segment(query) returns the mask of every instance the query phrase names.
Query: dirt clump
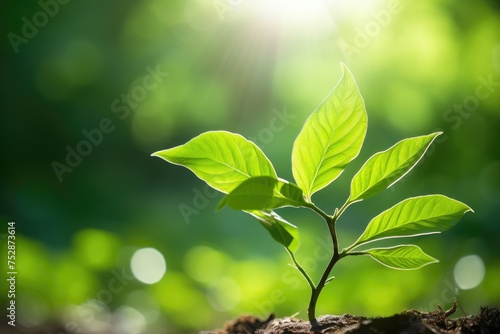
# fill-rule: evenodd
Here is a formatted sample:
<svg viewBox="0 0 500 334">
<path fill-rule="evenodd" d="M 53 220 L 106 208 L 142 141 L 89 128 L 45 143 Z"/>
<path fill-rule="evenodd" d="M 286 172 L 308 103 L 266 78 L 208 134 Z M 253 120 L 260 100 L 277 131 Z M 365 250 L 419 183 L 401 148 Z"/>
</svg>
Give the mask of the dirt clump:
<svg viewBox="0 0 500 334">
<path fill-rule="evenodd" d="M 370 318 L 346 314 L 341 316 L 328 315 L 319 317 L 312 327 L 310 322 L 295 318 L 276 318 L 272 315 L 263 320 L 250 316 L 242 316 L 226 324 L 224 329 L 203 332 L 199 334 L 394 334 L 398 333 L 405 334 L 500 334 L 500 309 L 483 307 L 478 315 L 465 316 L 454 319 L 448 319 L 456 310 L 456 303 L 449 311 L 440 309 L 430 312 L 422 312 L 415 310 L 409 310 L 387 317 L 378 317 Z"/>
</svg>

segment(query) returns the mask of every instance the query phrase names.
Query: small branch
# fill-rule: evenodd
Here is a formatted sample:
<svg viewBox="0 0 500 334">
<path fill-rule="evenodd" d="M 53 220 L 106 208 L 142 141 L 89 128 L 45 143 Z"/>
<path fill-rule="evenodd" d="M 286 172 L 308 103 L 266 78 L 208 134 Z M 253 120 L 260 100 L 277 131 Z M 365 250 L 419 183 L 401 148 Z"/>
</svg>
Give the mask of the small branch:
<svg viewBox="0 0 500 334">
<path fill-rule="evenodd" d="M 444 313 L 445 317 L 448 317 L 452 315 L 456 312 L 457 308 L 457 300 L 458 299 L 454 298 L 453 306 L 448 310 L 447 309 Z"/>
<path fill-rule="evenodd" d="M 341 216 L 344 212 L 351 204 L 355 203 L 356 202 L 352 202 L 346 201 L 338 211 L 337 216 L 337 218 Z"/>
<path fill-rule="evenodd" d="M 310 277 L 300 264 L 299 264 L 294 255 L 287 247 L 286 249 L 292 259 L 293 262 L 296 268 L 302 275 L 305 279 L 313 291 L 316 288 L 314 284 L 314 283 Z"/>
<path fill-rule="evenodd" d="M 306 207 L 312 210 L 322 217 L 326 221 L 328 221 L 332 219 L 332 216 L 330 216 L 323 211 L 315 205 L 312 203 L 307 203 Z"/>
<path fill-rule="evenodd" d="M 457 308 L 457 300 L 455 297 L 454 300 L 452 307 L 448 310 L 443 310 L 441 306 L 438 304 L 437 303 L 437 307 L 440 311 L 446 318 L 452 315 L 456 312 Z"/>
</svg>

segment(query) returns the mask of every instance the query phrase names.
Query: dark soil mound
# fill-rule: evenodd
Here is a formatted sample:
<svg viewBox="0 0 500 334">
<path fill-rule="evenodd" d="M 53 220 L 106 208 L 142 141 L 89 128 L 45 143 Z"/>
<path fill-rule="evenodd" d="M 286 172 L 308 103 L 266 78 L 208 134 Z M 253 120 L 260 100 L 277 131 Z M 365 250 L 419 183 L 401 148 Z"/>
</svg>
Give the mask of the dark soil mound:
<svg viewBox="0 0 500 334">
<path fill-rule="evenodd" d="M 345 334 L 349 333 L 366 334 L 393 334 L 397 333 L 406 334 L 432 334 L 441 333 L 452 334 L 456 333 L 465 334 L 479 333 L 484 334 L 500 334 L 500 310 L 496 308 L 481 308 L 479 315 L 468 316 L 455 319 L 447 319 L 457 309 L 455 304 L 449 311 L 438 310 L 426 313 L 415 310 L 410 310 L 388 317 L 369 318 L 349 315 L 335 316 L 330 315 L 319 317 L 316 324 L 311 329 L 311 325 L 308 321 L 292 318 L 275 319 L 272 315 L 267 320 L 260 320 L 251 316 L 243 316 L 227 324 L 224 329 L 204 332 L 200 334 L 310 334 L 314 333 L 329 334 Z"/>
</svg>

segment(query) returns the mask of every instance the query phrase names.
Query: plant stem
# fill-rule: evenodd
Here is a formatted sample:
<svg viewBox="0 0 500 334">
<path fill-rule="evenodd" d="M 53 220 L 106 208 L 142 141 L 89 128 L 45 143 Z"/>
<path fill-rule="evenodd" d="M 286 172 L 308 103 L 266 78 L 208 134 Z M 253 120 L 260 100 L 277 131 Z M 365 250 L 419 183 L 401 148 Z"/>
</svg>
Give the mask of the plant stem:
<svg viewBox="0 0 500 334">
<path fill-rule="evenodd" d="M 358 251 L 354 252 L 349 252 L 347 253 L 346 251 L 345 256 L 349 255 L 352 256 L 360 256 L 365 255 L 368 253 L 361 251 Z"/>
<path fill-rule="evenodd" d="M 287 247 L 286 249 L 292 259 L 293 262 L 295 266 L 303 276 L 309 285 L 312 290 L 313 290 L 316 288 L 311 278 L 310 277 L 300 264 L 299 264 L 294 255 Z"/>
<path fill-rule="evenodd" d="M 318 327 L 318 323 L 316 319 L 316 305 L 320 294 L 325 285 L 334 266 L 345 254 L 339 254 L 337 235 L 336 232 L 336 223 L 339 217 L 351 203 L 346 202 L 340 209 L 336 210 L 332 217 L 328 215 L 311 203 L 309 207 L 323 217 L 327 223 L 332 241 L 333 254 L 320 280 L 316 286 L 311 286 L 312 290 L 311 297 L 308 309 L 308 318 L 311 323 L 312 327 Z"/>
<path fill-rule="evenodd" d="M 325 219 L 326 222 L 330 221 L 333 217 L 327 214 L 315 205 L 312 203 L 307 203 L 306 207 L 312 210 Z"/>
</svg>

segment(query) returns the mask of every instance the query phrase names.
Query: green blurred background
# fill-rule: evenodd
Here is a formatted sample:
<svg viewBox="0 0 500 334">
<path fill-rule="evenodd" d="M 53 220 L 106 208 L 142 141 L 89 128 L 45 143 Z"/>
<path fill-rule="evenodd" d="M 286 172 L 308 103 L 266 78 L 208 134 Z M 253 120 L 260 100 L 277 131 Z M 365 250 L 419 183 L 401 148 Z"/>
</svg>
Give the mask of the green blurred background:
<svg viewBox="0 0 500 334">
<path fill-rule="evenodd" d="M 496 0 L 467 2 L 425 1 L 188 0 L 90 1 L 41 1 L 3 2 L 2 89 L 1 227 L 0 232 L 2 267 L 6 274 L 7 221 L 16 222 L 17 329 L 27 332 L 57 330 L 70 333 L 188 333 L 216 327 L 242 313 L 285 316 L 297 313 L 304 319 L 309 294 L 307 285 L 289 265 L 290 259 L 252 217 L 226 209 L 214 212 L 220 197 L 187 170 L 149 156 L 152 152 L 178 145 L 204 131 L 220 129 L 237 132 L 255 141 L 272 160 L 280 176 L 292 181 L 290 155 L 293 141 L 305 120 L 341 77 L 340 62 L 346 63 L 355 76 L 367 106 L 370 127 L 361 154 L 334 183 L 313 198 L 328 213 L 347 199 L 350 179 L 368 157 L 406 137 L 445 131 L 415 170 L 401 182 L 377 197 L 352 206 L 338 225 L 341 248 L 353 242 L 372 217 L 406 197 L 439 192 L 465 202 L 475 210 L 450 231 L 414 240 L 440 262 L 417 271 L 393 271 L 363 257 L 339 263 L 333 273 L 336 277 L 320 298 L 318 314 L 390 315 L 406 308 L 434 309 L 437 304 L 448 308 L 456 296 L 460 306 L 458 315 L 477 313 L 481 305 L 500 306 L 500 250 L 499 243 L 500 185 L 500 5 Z M 285 209 L 280 214 L 299 226 L 302 244 L 297 256 L 317 281 L 328 257 L 326 230 L 323 222 L 309 211 Z M 73 156 L 68 167 L 66 159 L 70 149 L 85 152 L 80 161 Z M 4 306 L 8 301 L 4 274 L 0 294 Z M 94 144 L 85 146 L 86 133 L 93 133 Z M 100 126 L 108 132 L 96 134 Z"/>
</svg>

